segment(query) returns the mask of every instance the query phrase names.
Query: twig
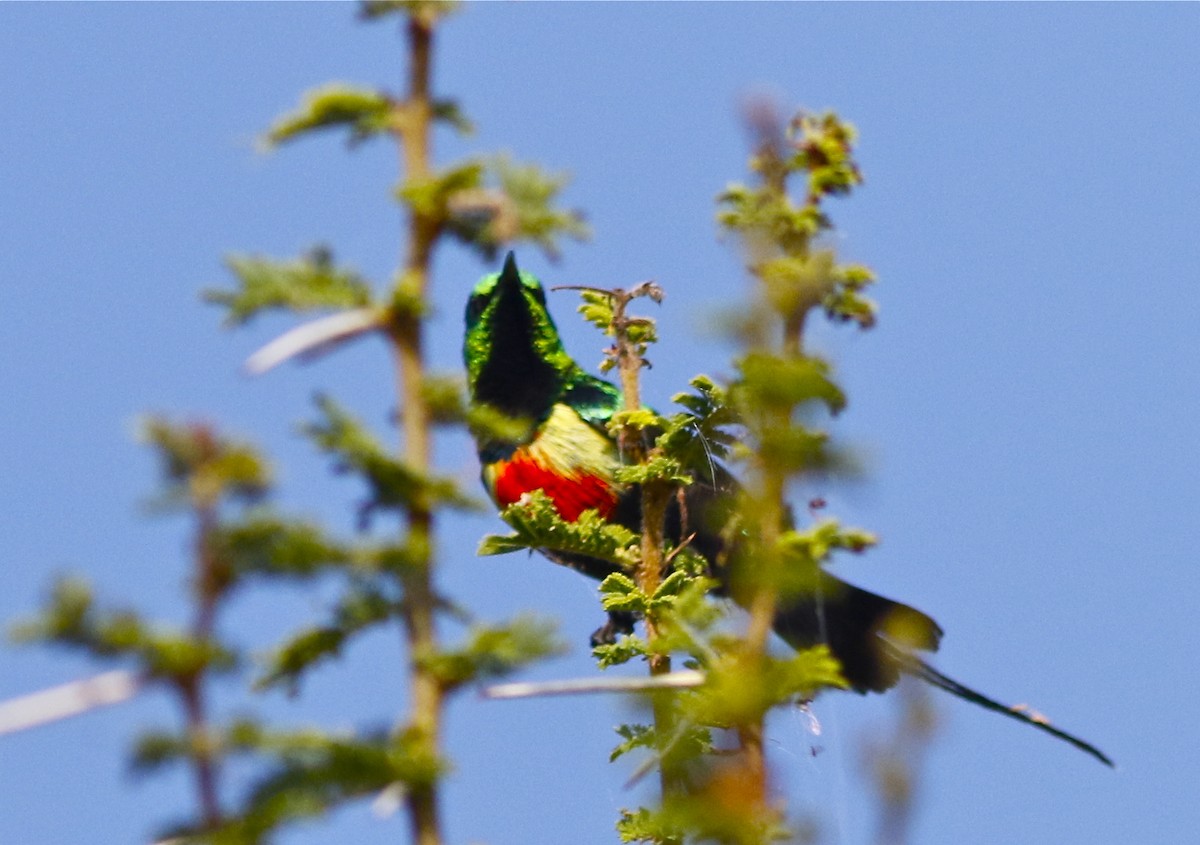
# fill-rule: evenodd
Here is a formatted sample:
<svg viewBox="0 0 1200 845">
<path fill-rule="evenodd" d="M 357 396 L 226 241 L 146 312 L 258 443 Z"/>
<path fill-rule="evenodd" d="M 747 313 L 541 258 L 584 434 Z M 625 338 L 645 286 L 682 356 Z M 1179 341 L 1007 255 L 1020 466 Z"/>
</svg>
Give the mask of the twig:
<svg viewBox="0 0 1200 845">
<path fill-rule="evenodd" d="M 491 699 L 514 699 L 558 695 L 601 693 L 641 692 L 663 689 L 675 689 L 692 688 L 702 685 L 706 679 L 704 674 L 695 670 L 680 670 L 669 673 L 644 677 L 610 678 L 588 678 L 543 682 L 519 682 L 495 685 L 483 688 L 481 692 L 483 697 Z"/>
<path fill-rule="evenodd" d="M 115 670 L 89 678 L 75 681 L 0 702 L 0 735 L 17 732 L 63 720 L 103 707 L 123 702 L 135 696 L 144 686 L 144 678 L 126 670 Z"/>
<path fill-rule="evenodd" d="M 292 358 L 301 356 L 311 358 L 327 352 L 334 346 L 368 332 L 381 329 L 385 317 L 376 309 L 360 308 L 340 312 L 305 323 L 292 329 L 263 346 L 249 357 L 244 364 L 244 370 L 251 375 L 261 375 Z"/>
</svg>

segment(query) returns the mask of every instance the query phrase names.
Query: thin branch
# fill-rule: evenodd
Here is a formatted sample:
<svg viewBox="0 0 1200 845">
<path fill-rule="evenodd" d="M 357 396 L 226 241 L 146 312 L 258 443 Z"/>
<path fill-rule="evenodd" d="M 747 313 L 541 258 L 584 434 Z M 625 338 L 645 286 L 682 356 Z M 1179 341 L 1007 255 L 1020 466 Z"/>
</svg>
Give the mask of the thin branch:
<svg viewBox="0 0 1200 845">
<path fill-rule="evenodd" d="M 439 755 L 444 689 L 435 674 L 414 655 L 437 653 L 438 643 L 434 617 L 437 601 L 432 579 L 433 516 L 427 501 L 414 502 L 407 511 L 408 547 L 423 550 L 420 560 L 406 570 L 403 579 L 405 595 L 403 621 L 409 652 L 410 720 L 405 729 L 415 734 L 430 757 Z M 408 22 L 409 81 L 407 99 L 399 106 L 401 119 L 398 135 L 404 179 L 411 183 L 427 179 L 432 169 L 431 137 L 432 121 L 431 77 L 434 36 L 434 16 L 411 11 Z M 411 471 L 427 474 L 432 464 L 431 417 L 424 390 L 425 368 L 422 316 L 408 311 L 393 316 L 391 336 L 397 362 L 397 379 L 404 435 L 403 456 Z M 434 247 L 442 231 L 443 220 L 416 208 L 410 208 L 407 248 L 400 284 L 407 295 L 424 302 Z M 405 795 L 414 845 L 440 845 L 443 841 L 437 784 L 433 783 L 412 788 Z"/>
<path fill-rule="evenodd" d="M 381 329 L 385 318 L 377 309 L 359 308 L 340 312 L 305 323 L 292 329 L 260 348 L 245 361 L 244 370 L 251 375 L 261 375 L 295 356 L 310 359 L 320 356 L 338 345 L 369 332 Z"/>
<path fill-rule="evenodd" d="M 139 693 L 145 686 L 145 678 L 126 670 L 114 670 L 93 677 L 75 681 L 0 702 L 0 735 L 18 732 L 70 718 L 103 707 L 127 701 Z"/>
<path fill-rule="evenodd" d="M 546 696 L 603 693 L 643 692 L 664 689 L 679 689 L 699 687 L 707 678 L 702 672 L 694 670 L 679 670 L 670 673 L 643 677 L 591 677 L 578 679 L 542 682 L 518 682 L 494 685 L 481 689 L 481 696 L 490 699 L 515 699 Z"/>
<path fill-rule="evenodd" d="M 203 687 L 205 672 L 201 670 L 178 681 L 176 685 L 184 705 L 191 748 L 190 753 L 202 815 L 206 829 L 215 830 L 222 822 L 218 789 L 219 769 L 212 748 L 206 702 Z M 192 635 L 196 641 L 209 644 L 213 641 L 217 608 L 226 585 L 221 565 L 212 547 L 212 538 L 217 529 L 216 501 L 200 499 L 197 503 L 197 530 L 195 542 L 195 580 L 193 586 L 196 604 Z"/>
</svg>

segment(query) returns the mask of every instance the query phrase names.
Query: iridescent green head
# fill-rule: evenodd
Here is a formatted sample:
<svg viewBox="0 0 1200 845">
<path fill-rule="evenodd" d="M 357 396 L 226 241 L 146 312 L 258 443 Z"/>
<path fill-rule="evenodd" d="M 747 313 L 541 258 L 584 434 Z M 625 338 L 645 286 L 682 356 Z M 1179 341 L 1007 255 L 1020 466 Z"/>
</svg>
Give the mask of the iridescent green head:
<svg viewBox="0 0 1200 845">
<path fill-rule="evenodd" d="M 583 373 L 565 351 L 556 327 L 546 307 L 544 288 L 535 276 L 518 271 L 514 256 L 510 251 L 501 272 L 483 277 L 476 286 L 467 305 L 464 356 L 472 401 L 490 406 L 511 416 L 539 420 L 546 416 L 568 382 Z"/>
</svg>

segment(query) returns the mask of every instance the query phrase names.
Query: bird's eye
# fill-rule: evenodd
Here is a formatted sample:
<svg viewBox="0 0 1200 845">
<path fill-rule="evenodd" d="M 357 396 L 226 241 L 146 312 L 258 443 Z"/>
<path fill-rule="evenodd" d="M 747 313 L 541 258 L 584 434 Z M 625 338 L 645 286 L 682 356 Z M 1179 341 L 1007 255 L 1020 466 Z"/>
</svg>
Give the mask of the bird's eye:
<svg viewBox="0 0 1200 845">
<path fill-rule="evenodd" d="M 540 284 L 530 289 L 535 299 L 540 305 L 545 306 L 546 304 L 546 297 L 544 288 Z"/>
</svg>

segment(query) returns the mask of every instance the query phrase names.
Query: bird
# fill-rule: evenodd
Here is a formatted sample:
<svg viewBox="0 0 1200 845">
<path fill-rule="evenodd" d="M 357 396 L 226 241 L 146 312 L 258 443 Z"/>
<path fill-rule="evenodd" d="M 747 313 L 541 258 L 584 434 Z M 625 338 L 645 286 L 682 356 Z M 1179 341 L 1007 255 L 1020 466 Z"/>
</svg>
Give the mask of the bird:
<svg viewBox="0 0 1200 845">
<path fill-rule="evenodd" d="M 622 485 L 613 478 L 622 456 L 607 424 L 624 405 L 618 387 L 586 371 L 569 355 L 547 306 L 545 289 L 536 276 L 519 270 L 513 252 L 509 252 L 499 273 L 486 274 L 475 286 L 466 305 L 463 351 L 470 406 L 508 424 L 473 427 L 484 487 L 500 511 L 541 490 L 563 520 L 574 521 L 587 511 L 595 511 L 603 519 L 639 532 L 641 524 L 641 495 L 636 485 Z M 1113 761 L 1093 745 L 1056 727 L 1028 708 L 1007 706 L 948 677 L 916 654 L 936 651 L 944 632 L 928 614 L 820 571 L 816 590 L 778 603 L 773 623 L 775 634 L 798 651 L 823 643 L 838 661 L 849 689 L 861 694 L 887 691 L 906 673 L 965 700 L 1030 725 L 1068 743 L 1112 767 Z M 732 473 L 717 464 L 684 488 L 683 502 L 673 498 L 666 513 L 665 534 L 672 543 L 680 544 L 686 523 L 690 546 L 704 557 L 717 584 L 714 593 L 737 600 L 724 564 L 727 542 L 721 531 L 738 486 Z M 622 569 L 615 562 L 580 554 L 538 549 L 546 558 L 598 580 Z M 593 646 L 633 630 L 634 620 L 628 614 L 614 613 L 592 637 Z"/>
</svg>

